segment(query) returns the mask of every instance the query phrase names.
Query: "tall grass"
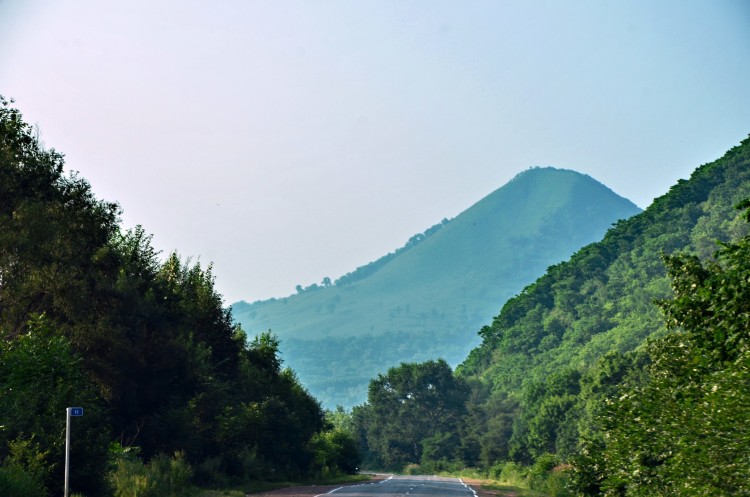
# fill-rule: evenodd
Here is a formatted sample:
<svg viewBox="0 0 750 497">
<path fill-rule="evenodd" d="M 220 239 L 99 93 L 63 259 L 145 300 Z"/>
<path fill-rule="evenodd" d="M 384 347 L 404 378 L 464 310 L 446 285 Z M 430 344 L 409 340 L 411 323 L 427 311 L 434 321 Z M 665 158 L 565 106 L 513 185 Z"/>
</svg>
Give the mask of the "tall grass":
<svg viewBox="0 0 750 497">
<path fill-rule="evenodd" d="M 513 462 L 505 462 L 494 465 L 490 470 L 490 477 L 501 484 L 530 489 L 555 497 L 572 497 L 573 493 L 569 489 L 568 465 L 561 464 L 556 456 L 549 454 L 544 454 L 538 458 L 535 464 L 529 468 Z"/>
<path fill-rule="evenodd" d="M 171 458 L 165 455 L 159 455 L 153 458 L 148 464 L 144 464 L 141 460 L 134 456 L 124 454 L 117 459 L 115 469 L 110 476 L 110 481 L 112 485 L 115 497 L 183 497 L 191 493 L 193 489 L 191 483 L 192 469 L 186 461 L 182 452 L 178 452 Z"/>
</svg>

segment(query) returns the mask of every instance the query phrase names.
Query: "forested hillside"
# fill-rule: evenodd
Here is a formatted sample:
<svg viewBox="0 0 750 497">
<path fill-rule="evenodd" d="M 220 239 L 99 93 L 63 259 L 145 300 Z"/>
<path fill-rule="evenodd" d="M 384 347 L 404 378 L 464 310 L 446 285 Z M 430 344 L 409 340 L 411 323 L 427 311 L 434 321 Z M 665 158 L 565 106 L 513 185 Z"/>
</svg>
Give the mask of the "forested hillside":
<svg viewBox="0 0 750 497">
<path fill-rule="evenodd" d="M 671 296 L 670 283 L 662 256 L 678 251 L 693 254 L 704 260 L 711 257 L 718 248 L 717 241 L 735 240 L 747 233 L 747 226 L 735 205 L 750 195 L 750 169 L 748 162 L 750 144 L 747 140 L 717 161 L 698 168 L 688 180 L 682 180 L 639 215 L 619 222 L 607 233 L 602 241 L 583 248 L 568 261 L 549 268 L 546 274 L 507 303 L 491 325 L 480 330 L 483 343 L 471 353 L 460 369 L 462 376 L 482 378 L 492 383 L 492 391 L 517 391 L 520 387 L 540 381 L 546 376 L 590 364 L 609 351 L 624 352 L 641 344 L 646 337 L 665 330 L 664 319 L 653 301 Z"/>
<path fill-rule="evenodd" d="M 237 483 L 337 471 L 337 446 L 325 431 L 328 427 L 319 403 L 300 384 L 292 371 L 282 369 L 276 338 L 266 333 L 250 340 L 235 323 L 216 292 L 210 266 L 191 265 L 173 253 L 161 261 L 143 230 L 123 231 L 120 226 L 118 205 L 97 199 L 85 179 L 64 173 L 63 155 L 43 148 L 20 114 L 0 97 L 0 494 L 32 496 L 60 493 L 63 483 L 66 407 L 81 406 L 86 414 L 73 420 L 71 490 L 90 496 L 105 495 L 185 495 L 186 489 L 178 485 Z M 166 472 L 160 480 L 170 482 L 169 492 L 158 487 L 154 474 Z"/>
<path fill-rule="evenodd" d="M 333 282 L 329 281 L 298 289 L 298 293 L 288 298 L 232 306 L 235 317 L 246 329 L 257 332 L 270 329 L 279 336 L 285 359 L 299 374 L 301 381 L 329 407 L 339 404 L 349 407 L 364 400 L 369 378 L 402 361 L 422 361 L 441 357 L 456 365 L 480 342 L 475 330 L 489 323 L 504 302 L 540 275 L 549 265 L 562 261 L 583 245 L 599 239 L 615 221 L 629 217 L 639 211 L 636 206 L 589 177 L 572 171 L 549 168 L 535 168 L 526 171 L 452 220 L 446 220 L 411 238 L 405 246 Z"/>
<path fill-rule="evenodd" d="M 372 381 L 368 403 L 354 410 L 362 442 L 374 464 L 401 466 L 418 462 L 425 469 L 479 467 L 498 478 L 516 480 L 559 495 L 656 496 L 679 495 L 750 495 L 746 477 L 750 467 L 746 422 L 750 401 L 748 383 L 750 340 L 750 260 L 748 249 L 750 245 L 750 138 L 716 161 L 699 167 L 688 180 L 682 180 L 640 214 L 616 224 L 601 241 L 582 248 L 568 261 L 549 268 L 546 274 L 505 304 L 491 325 L 481 329 L 482 342 L 456 371 L 456 381 L 465 382 L 465 403 L 452 403 L 453 412 L 461 417 L 451 432 L 429 432 L 416 442 L 421 452 L 396 457 L 387 447 L 396 448 L 401 438 L 380 430 L 382 402 L 376 386 L 386 378 L 401 376 L 405 368 L 429 375 L 426 365 L 403 365 Z M 425 393 L 434 396 L 435 380 L 424 380 L 410 387 L 389 415 L 410 424 Z M 573 476 L 566 490 L 566 475 Z"/>
<path fill-rule="evenodd" d="M 748 227 L 736 205 L 750 195 L 750 140 L 746 140 L 715 162 L 699 167 L 688 180 L 682 180 L 640 214 L 617 224 L 602 240 L 579 251 L 569 261 L 550 268 L 546 274 L 505 305 L 491 325 L 481 330 L 483 342 L 458 369 L 462 377 L 480 380 L 487 387 L 487 397 L 471 406 L 479 422 L 468 431 L 464 443 L 474 442 L 480 450 L 474 455 L 485 464 L 500 460 L 530 463 L 544 454 L 553 453 L 565 460 L 578 452 L 580 437 L 598 429 L 596 413 L 608 391 L 607 382 L 618 383 L 616 362 L 619 355 L 643 345 L 646 339 L 666 334 L 666 322 L 655 302 L 673 295 L 663 255 L 677 252 L 694 255 L 702 260 L 710 260 L 718 248 L 717 241 L 737 240 L 747 233 Z M 512 425 L 496 424 L 497 418 L 512 412 Z"/>
</svg>

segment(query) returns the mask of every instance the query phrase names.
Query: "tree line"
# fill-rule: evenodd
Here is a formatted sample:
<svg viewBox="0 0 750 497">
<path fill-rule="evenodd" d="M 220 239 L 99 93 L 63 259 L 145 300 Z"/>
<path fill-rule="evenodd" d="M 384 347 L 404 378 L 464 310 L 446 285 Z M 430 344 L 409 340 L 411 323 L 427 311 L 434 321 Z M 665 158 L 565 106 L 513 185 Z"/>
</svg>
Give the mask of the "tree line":
<svg viewBox="0 0 750 497">
<path fill-rule="evenodd" d="M 0 97 L 0 382 L 0 489 L 10 496 L 15 485 L 26 485 L 42 495 L 62 489 L 66 406 L 83 406 L 86 414 L 73 422 L 71 488 L 88 496 L 111 494 L 117 461 L 136 460 L 142 463 L 179 454 L 178 459 L 190 468 L 190 482 L 206 485 L 318 475 L 352 470 L 357 465 L 351 438 L 332 427 L 319 403 L 282 364 L 278 340 L 268 332 L 251 339 L 236 325 L 215 289 L 211 266 L 203 267 L 173 253 L 162 260 L 143 229 L 122 230 L 118 204 L 97 199 L 87 181 L 75 174 L 65 174 L 63 154 L 42 147 L 35 133 L 12 103 Z"/>
</svg>

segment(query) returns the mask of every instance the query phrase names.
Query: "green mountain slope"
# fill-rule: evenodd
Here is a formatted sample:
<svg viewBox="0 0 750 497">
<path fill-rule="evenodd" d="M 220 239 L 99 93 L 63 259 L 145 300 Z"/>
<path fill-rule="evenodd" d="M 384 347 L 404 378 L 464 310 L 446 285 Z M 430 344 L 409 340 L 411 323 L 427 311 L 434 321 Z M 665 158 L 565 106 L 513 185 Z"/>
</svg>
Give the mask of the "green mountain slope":
<svg viewBox="0 0 750 497">
<path fill-rule="evenodd" d="M 456 365 L 478 342 L 475 331 L 490 320 L 504 302 L 532 281 L 550 265 L 565 259 L 582 246 L 600 238 L 609 226 L 618 219 L 628 218 L 639 211 L 636 206 L 586 175 L 552 168 L 534 168 L 523 173 L 452 220 L 443 222 L 412 238 L 404 247 L 325 286 L 313 285 L 290 297 L 252 303 L 239 302 L 232 306 L 233 315 L 251 334 L 270 329 L 279 336 L 287 362 L 297 371 L 302 382 L 325 404 L 350 406 L 364 400 L 368 381 L 378 373 L 403 361 L 419 361 L 441 357 Z"/>
<path fill-rule="evenodd" d="M 664 318 L 653 301 L 670 297 L 672 293 L 662 255 L 681 252 L 695 255 L 703 260 L 710 259 L 717 249 L 716 240 L 735 240 L 747 233 L 747 224 L 734 206 L 750 195 L 750 138 L 715 162 L 698 167 L 689 180 L 681 180 L 641 214 L 620 222 L 607 233 L 602 241 L 583 248 L 567 262 L 549 268 L 546 274 L 506 303 L 491 325 L 480 330 L 483 341 L 458 369 L 458 374 L 483 381 L 491 393 L 474 411 L 476 422 L 469 430 L 464 442 L 475 445 L 477 458 L 488 464 L 498 460 L 529 462 L 546 453 L 555 452 L 565 458 L 576 452 L 579 437 L 597 428 L 591 424 L 593 406 L 603 405 L 602 397 L 611 384 L 622 381 L 617 375 L 620 353 L 638 348 L 649 337 L 666 333 Z M 502 433 L 492 429 L 493 421 L 513 411 L 512 429 L 507 424 Z M 609 362 L 599 363 L 600 358 L 608 354 Z"/>
</svg>

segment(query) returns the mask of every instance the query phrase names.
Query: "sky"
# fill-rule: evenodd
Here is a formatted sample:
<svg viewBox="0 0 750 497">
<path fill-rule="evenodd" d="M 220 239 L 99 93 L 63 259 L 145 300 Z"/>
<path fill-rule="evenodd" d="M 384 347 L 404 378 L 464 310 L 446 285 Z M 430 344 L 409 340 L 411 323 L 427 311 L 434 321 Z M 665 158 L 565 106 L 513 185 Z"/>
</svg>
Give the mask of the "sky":
<svg viewBox="0 0 750 497">
<path fill-rule="evenodd" d="M 174 251 L 204 266 L 212 262 L 217 288 L 227 303 L 288 296 L 296 287 L 339 277 L 403 245 L 411 236 L 460 213 L 529 167 L 552 166 L 586 173 L 643 208 L 700 165 L 715 160 L 750 134 L 750 2 L 739 0 L 530 1 L 434 0 L 226 0 L 215 2 L 192 0 L 0 0 L 0 94 L 13 99 L 28 123 L 37 125 L 43 144 L 65 154 L 67 168 L 88 179 L 98 197 L 121 204 L 123 228 L 142 225 L 165 256 Z"/>
</svg>

